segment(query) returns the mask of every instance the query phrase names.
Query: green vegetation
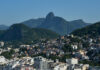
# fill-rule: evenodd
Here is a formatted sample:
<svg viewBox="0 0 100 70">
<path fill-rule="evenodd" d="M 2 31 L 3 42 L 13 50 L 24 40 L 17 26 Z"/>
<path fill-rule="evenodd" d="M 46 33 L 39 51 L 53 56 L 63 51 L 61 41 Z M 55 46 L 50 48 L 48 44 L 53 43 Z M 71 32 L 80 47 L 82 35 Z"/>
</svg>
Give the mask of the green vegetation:
<svg viewBox="0 0 100 70">
<path fill-rule="evenodd" d="M 71 45 L 67 44 L 63 46 L 62 49 L 64 52 L 72 52 L 73 51 L 73 47 L 72 49 Z"/>
<path fill-rule="evenodd" d="M 71 42 L 78 42 L 76 43 L 82 42 L 82 40 L 77 38 L 71 38 L 71 40 L 70 38 Z"/>
<path fill-rule="evenodd" d="M 84 60 L 79 62 L 81 65 L 81 63 L 84 64 L 89 64 L 91 66 L 100 66 L 100 63 L 95 62 L 95 61 Z"/>
<path fill-rule="evenodd" d="M 89 43 L 87 42 L 83 42 L 83 48 L 89 48 Z"/>
<path fill-rule="evenodd" d="M 72 58 L 72 55 L 70 54 L 66 54 L 60 57 L 56 55 L 55 57 L 55 55 L 51 55 L 48 57 L 47 58 L 54 60 L 58 59 L 58 60 L 62 62 L 66 62 L 66 59 Z"/>
<path fill-rule="evenodd" d="M 92 25 L 90 25 L 86 27 L 73 31 L 72 34 L 79 36 L 86 36 L 93 37 L 93 38 L 100 35 L 100 22 L 98 22 Z"/>
<path fill-rule="evenodd" d="M 52 59 L 52 60 L 56 61 L 56 59 L 57 59 L 62 62 L 66 62 L 67 57 L 68 59 L 73 57 L 72 56 L 71 54 L 66 54 L 62 56 L 54 55 L 45 56 L 47 55 L 42 53 L 40 54 L 31 56 L 34 57 L 41 56 L 48 59 Z"/>
<path fill-rule="evenodd" d="M 12 58 L 12 54 L 16 53 L 15 52 L 12 48 L 10 51 L 6 51 L 2 53 L 1 52 L 1 56 L 3 56 L 8 59 L 11 59 Z"/>
<path fill-rule="evenodd" d="M 24 24 L 32 28 L 35 28 L 39 26 L 44 22 L 45 18 L 40 18 L 36 19 L 32 19 L 22 22 L 22 24 Z"/>
<path fill-rule="evenodd" d="M 37 40 L 44 39 L 50 39 L 57 38 L 59 35 L 56 33 L 50 30 L 39 28 L 32 28 L 32 29 L 23 24 L 15 24 L 13 25 L 7 30 L 3 32 L 1 30 L 0 32 L 1 36 L 0 34 L 0 40 L 14 42 L 20 41 L 26 43 L 30 43 Z"/>
</svg>

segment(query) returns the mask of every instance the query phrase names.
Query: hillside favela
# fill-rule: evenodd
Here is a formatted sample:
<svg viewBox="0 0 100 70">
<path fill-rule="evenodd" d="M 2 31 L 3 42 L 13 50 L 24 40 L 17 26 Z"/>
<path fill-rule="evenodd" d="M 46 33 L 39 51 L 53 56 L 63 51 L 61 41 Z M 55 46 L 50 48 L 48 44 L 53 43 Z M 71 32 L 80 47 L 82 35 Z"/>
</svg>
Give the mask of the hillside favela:
<svg viewBox="0 0 100 70">
<path fill-rule="evenodd" d="M 98 0 L 8 0 L 0 0 L 0 70 L 100 70 L 100 1 Z"/>
</svg>

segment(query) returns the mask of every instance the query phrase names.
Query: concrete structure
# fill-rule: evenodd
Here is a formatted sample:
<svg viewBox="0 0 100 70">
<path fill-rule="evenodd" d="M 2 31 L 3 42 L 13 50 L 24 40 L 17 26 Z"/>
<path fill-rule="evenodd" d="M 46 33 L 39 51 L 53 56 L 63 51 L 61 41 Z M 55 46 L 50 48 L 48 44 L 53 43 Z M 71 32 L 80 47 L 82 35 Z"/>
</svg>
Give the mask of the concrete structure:
<svg viewBox="0 0 100 70">
<path fill-rule="evenodd" d="M 8 61 L 4 56 L 0 56 L 0 65 L 6 64 Z"/>
<path fill-rule="evenodd" d="M 0 42 L 0 47 L 3 47 L 4 46 L 4 42 Z"/>
<path fill-rule="evenodd" d="M 60 64 L 56 66 L 55 65 L 54 70 L 67 70 L 67 65 L 65 64 Z"/>
<path fill-rule="evenodd" d="M 66 63 L 69 64 L 78 64 L 78 59 L 74 58 L 70 59 L 66 59 Z"/>
<path fill-rule="evenodd" d="M 52 62 L 53 62 L 53 61 L 48 60 L 40 56 L 35 58 L 34 59 L 34 65 L 37 70 L 50 70 L 50 68 L 49 63 Z"/>
</svg>

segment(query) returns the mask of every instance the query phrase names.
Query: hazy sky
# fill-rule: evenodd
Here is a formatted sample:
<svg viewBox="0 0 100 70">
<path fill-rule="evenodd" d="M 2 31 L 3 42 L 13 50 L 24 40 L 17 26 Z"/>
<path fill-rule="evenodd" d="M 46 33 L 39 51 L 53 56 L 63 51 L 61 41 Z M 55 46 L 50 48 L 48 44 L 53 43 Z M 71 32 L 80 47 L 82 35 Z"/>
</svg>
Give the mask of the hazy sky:
<svg viewBox="0 0 100 70">
<path fill-rule="evenodd" d="M 8 25 L 12 25 L 10 24 L 21 22 L 29 19 L 41 17 L 45 17 L 47 14 L 47 13 L 51 12 L 51 11 L 55 13 L 55 15 L 60 16 L 64 18 L 69 21 L 78 19 L 82 19 L 86 22 L 95 22 L 100 21 L 100 0 L 0 0 L 0 25 L 3 24 Z"/>
</svg>

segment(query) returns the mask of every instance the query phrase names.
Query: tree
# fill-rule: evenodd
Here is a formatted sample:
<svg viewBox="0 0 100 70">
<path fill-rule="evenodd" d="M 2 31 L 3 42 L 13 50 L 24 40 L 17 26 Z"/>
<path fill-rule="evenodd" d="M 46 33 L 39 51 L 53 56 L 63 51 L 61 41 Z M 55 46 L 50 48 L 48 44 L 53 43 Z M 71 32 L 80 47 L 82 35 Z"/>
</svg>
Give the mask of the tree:
<svg viewBox="0 0 100 70">
<path fill-rule="evenodd" d="M 63 51 L 66 52 L 72 52 L 73 51 L 73 47 L 72 49 L 71 45 L 67 44 L 69 45 L 65 44 L 62 48 Z"/>
<path fill-rule="evenodd" d="M 0 54 L 3 56 L 8 59 L 11 59 L 12 58 L 12 54 L 16 53 L 15 52 L 12 48 L 10 51 L 6 51 Z"/>
</svg>

